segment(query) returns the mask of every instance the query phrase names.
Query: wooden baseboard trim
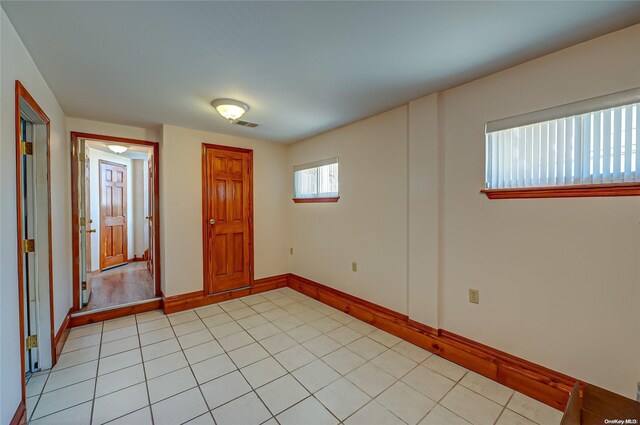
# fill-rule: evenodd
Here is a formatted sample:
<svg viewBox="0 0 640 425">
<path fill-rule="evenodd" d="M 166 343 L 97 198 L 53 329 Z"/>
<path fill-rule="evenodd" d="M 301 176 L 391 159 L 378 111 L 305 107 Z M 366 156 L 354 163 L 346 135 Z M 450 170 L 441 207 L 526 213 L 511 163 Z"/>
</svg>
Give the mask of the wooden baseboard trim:
<svg viewBox="0 0 640 425">
<path fill-rule="evenodd" d="M 571 377 L 474 341 L 441 329 L 436 329 L 412 320 L 405 315 L 299 276 L 291 274 L 289 278 L 289 287 L 412 343 L 464 367 L 542 402 L 559 410 L 564 410 L 573 386 L 578 381 Z"/>
<path fill-rule="evenodd" d="M 71 313 L 72 309 L 70 307 L 63 322 L 58 331 L 55 335 L 54 340 L 54 352 L 52 366 L 56 364 L 62 351 L 64 345 L 68 337 L 70 330 L 69 331 L 70 326 L 69 326 L 71 319 Z"/>
<path fill-rule="evenodd" d="M 251 287 L 217 294 L 210 295 L 206 294 L 202 291 L 197 291 L 164 298 L 164 310 L 165 314 L 169 314 L 185 310 L 203 306 L 267 291 L 288 286 L 289 274 L 284 274 L 271 277 L 256 279 Z"/>
<path fill-rule="evenodd" d="M 162 308 L 165 314 L 169 314 L 288 286 L 297 291 L 342 311 L 464 367 L 542 402 L 559 410 L 564 410 L 571 391 L 576 382 L 583 384 L 574 378 L 442 329 L 436 329 L 412 320 L 406 315 L 294 274 L 285 274 L 266 278 L 256 279 L 252 287 L 207 296 L 203 291 L 199 291 L 167 297 L 161 300 L 82 316 L 71 317 L 69 327 L 72 327 L 156 309 Z"/>
<path fill-rule="evenodd" d="M 26 425 L 27 422 L 26 417 L 26 409 L 25 402 L 21 401 L 10 423 L 10 425 Z"/>
<path fill-rule="evenodd" d="M 70 328 L 98 322 L 122 317 L 137 314 L 162 308 L 162 300 L 154 300 L 148 302 L 116 308 L 108 310 L 100 311 L 94 313 L 90 313 L 79 316 L 71 316 L 69 326 Z"/>
</svg>

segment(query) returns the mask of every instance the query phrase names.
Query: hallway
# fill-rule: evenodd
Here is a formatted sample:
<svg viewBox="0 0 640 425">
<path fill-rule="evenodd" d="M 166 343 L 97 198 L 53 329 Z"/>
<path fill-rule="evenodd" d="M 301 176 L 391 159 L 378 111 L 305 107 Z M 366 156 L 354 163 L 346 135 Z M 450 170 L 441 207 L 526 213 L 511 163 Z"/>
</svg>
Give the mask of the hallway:
<svg viewBox="0 0 640 425">
<path fill-rule="evenodd" d="M 101 272 L 94 272 L 89 275 L 89 283 L 92 292 L 88 304 L 82 311 L 85 311 L 114 306 L 138 301 L 147 300 L 155 297 L 154 281 L 147 268 L 147 263 L 143 261 L 137 261 Z"/>
</svg>

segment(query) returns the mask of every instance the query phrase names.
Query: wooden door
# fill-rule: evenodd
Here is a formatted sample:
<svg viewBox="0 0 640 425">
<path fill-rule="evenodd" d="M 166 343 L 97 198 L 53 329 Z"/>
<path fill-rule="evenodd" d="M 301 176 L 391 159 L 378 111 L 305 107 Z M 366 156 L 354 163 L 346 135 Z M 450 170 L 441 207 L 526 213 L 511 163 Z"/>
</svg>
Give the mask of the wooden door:
<svg viewBox="0 0 640 425">
<path fill-rule="evenodd" d="M 90 159 L 88 155 L 85 155 L 85 219 L 86 239 L 85 256 L 86 272 L 88 273 L 92 272 L 91 255 L 91 236 L 93 231 L 91 228 L 92 221 L 91 217 L 90 200 Z"/>
<path fill-rule="evenodd" d="M 127 170 L 125 165 L 99 160 L 100 174 L 100 240 L 101 244 L 100 253 L 100 268 L 103 269 L 126 263 L 128 259 L 127 250 L 127 219 L 126 215 L 127 203 Z"/>
<path fill-rule="evenodd" d="M 153 256 L 154 250 L 154 219 L 153 215 L 154 207 L 154 194 L 155 188 L 153 175 L 154 163 L 154 158 L 152 154 L 148 160 L 148 211 L 147 219 L 148 233 L 147 265 L 148 271 L 154 276 L 153 262 L 154 260 Z"/>
<path fill-rule="evenodd" d="M 204 254 L 204 289 L 209 293 L 216 293 L 249 286 L 253 284 L 253 233 L 252 178 L 252 151 L 204 144 L 203 149 L 203 232 Z"/>
</svg>

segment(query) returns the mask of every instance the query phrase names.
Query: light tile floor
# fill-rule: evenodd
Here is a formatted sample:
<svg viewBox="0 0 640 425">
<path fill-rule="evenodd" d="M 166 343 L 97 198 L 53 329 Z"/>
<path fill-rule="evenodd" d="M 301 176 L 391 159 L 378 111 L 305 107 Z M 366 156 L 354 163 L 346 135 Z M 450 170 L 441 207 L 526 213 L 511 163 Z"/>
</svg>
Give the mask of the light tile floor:
<svg viewBox="0 0 640 425">
<path fill-rule="evenodd" d="M 130 424 L 134 425 L 223 424 L 311 425 L 322 424 L 370 425 L 374 424 L 467 425 L 551 425 L 560 423 L 561 413 L 553 409 L 288 288 L 272 291 L 166 316 L 160 310 L 72 329 L 56 368 L 33 375 L 27 385 L 27 407 L 31 424 Z"/>
</svg>

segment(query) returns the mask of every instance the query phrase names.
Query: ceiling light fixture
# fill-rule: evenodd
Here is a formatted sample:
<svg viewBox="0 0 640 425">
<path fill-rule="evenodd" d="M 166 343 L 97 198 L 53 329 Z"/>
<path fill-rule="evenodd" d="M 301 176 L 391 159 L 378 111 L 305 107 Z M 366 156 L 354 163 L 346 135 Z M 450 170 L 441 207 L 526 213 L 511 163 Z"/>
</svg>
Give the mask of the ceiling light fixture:
<svg viewBox="0 0 640 425">
<path fill-rule="evenodd" d="M 242 102 L 236 100 L 230 99 L 215 99 L 211 104 L 221 116 L 232 122 L 240 118 L 246 112 L 249 110 L 249 106 Z"/>
<path fill-rule="evenodd" d="M 111 144 L 113 145 L 107 145 L 108 148 L 115 153 L 120 154 L 126 152 L 128 149 L 129 148 L 121 145 L 117 145 Z"/>
</svg>

